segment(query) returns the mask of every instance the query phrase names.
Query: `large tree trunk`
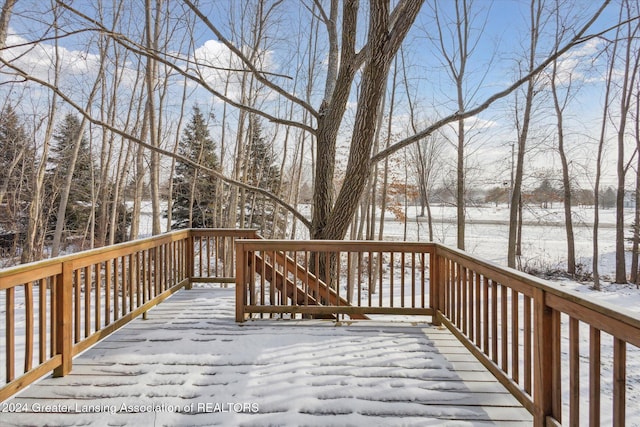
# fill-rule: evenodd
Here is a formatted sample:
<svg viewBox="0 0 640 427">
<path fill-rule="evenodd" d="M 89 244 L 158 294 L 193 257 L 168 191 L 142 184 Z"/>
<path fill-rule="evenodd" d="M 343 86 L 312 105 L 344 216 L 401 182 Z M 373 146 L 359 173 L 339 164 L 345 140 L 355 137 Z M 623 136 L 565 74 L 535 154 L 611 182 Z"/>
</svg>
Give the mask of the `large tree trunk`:
<svg viewBox="0 0 640 427">
<path fill-rule="evenodd" d="M 320 116 L 318 124 L 318 164 L 324 164 L 316 170 L 316 188 L 314 201 L 316 205 L 312 222 L 312 237 L 316 239 L 342 239 L 345 235 L 355 211 L 371 170 L 370 156 L 376 130 L 372 124 L 377 123 L 379 108 L 388 75 L 391 62 L 423 3 L 419 0 L 403 2 L 397 6 L 403 10 L 396 18 L 392 29 L 388 3 L 376 2 L 371 4 L 367 51 L 367 60 L 362 73 L 361 86 L 344 183 L 332 208 L 329 199 L 335 156 L 335 139 L 339 122 L 335 123 L 329 119 L 337 113 L 341 112 L 336 118 L 342 117 L 346 103 L 346 91 L 340 89 L 340 85 L 348 82 L 350 87 L 350 72 L 345 71 L 343 79 L 339 78 L 344 67 L 353 66 L 352 62 L 341 63 L 335 90 L 327 114 Z M 352 6 L 352 10 L 348 10 L 346 5 L 353 2 L 346 2 L 342 20 L 347 20 L 350 12 L 357 13 L 356 8 Z M 349 52 L 345 53 L 345 43 L 343 43 L 343 56 L 353 59 Z M 340 97 L 345 97 L 343 103 Z"/>
</svg>

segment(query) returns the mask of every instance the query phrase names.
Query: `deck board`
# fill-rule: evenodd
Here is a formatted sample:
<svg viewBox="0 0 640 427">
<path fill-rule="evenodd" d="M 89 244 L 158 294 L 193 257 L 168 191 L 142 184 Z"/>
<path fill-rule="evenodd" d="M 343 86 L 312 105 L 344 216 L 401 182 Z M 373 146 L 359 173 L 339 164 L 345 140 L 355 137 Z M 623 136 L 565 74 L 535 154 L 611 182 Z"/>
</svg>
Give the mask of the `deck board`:
<svg viewBox="0 0 640 427">
<path fill-rule="evenodd" d="M 236 325 L 233 314 L 234 289 L 230 288 L 181 291 L 148 313 L 148 320 L 137 319 L 74 359 L 73 372 L 64 378 L 46 378 L 30 386 L 8 402 L 28 409 L 19 413 L 0 413 L 0 424 L 5 425 L 198 425 L 440 425 L 462 421 L 478 425 L 531 425 L 531 416 L 449 332 L 424 323 L 361 321 L 336 323 L 331 321 L 259 320 Z M 215 410 L 229 403 L 255 404 L 258 411 Z M 155 411 L 142 413 L 121 407 L 154 405 Z M 179 412 L 167 410 L 169 406 L 180 408 Z"/>
</svg>

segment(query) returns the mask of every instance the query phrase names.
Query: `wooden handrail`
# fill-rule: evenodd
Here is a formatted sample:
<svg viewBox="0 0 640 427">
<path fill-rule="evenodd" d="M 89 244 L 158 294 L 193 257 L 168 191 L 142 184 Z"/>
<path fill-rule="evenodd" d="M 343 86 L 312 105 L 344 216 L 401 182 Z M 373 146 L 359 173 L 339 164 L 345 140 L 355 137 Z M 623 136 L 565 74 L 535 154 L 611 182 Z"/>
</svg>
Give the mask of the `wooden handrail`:
<svg viewBox="0 0 640 427">
<path fill-rule="evenodd" d="M 236 244 L 238 270 L 236 287 L 237 305 L 236 320 L 242 321 L 252 314 L 260 315 L 278 313 L 293 316 L 297 314 L 323 316 L 327 314 L 346 315 L 353 319 L 366 319 L 366 314 L 432 315 L 434 311 L 425 273 L 429 268 L 429 260 L 435 249 L 433 245 L 428 243 L 353 241 L 294 241 L 246 239 Z M 289 281 L 281 283 L 297 287 L 295 298 L 270 272 L 274 269 L 289 275 Z M 309 269 L 304 266 L 320 258 L 324 258 L 324 270 L 317 274 L 309 271 L 322 267 L 318 265 Z M 269 271 L 260 271 L 254 258 L 270 258 Z M 412 277 L 405 283 L 405 274 L 395 282 L 394 268 L 406 269 Z M 331 277 L 331 287 L 317 277 L 323 274 Z M 260 263 L 260 267 L 266 267 L 267 263 Z M 395 261 L 399 262 L 399 267 L 395 267 Z M 357 277 L 351 276 L 357 270 Z"/>
<path fill-rule="evenodd" d="M 6 306 L 4 351 L 7 357 L 2 378 L 5 385 L 0 388 L 0 402 L 6 399 L 42 376 L 52 371 L 56 377 L 70 373 L 73 357 L 138 316 L 146 316 L 147 311 L 180 289 L 190 287 L 193 282 L 210 281 L 211 267 L 218 267 L 218 261 L 234 263 L 233 241 L 237 238 L 257 237 L 256 230 L 192 229 L 177 231 L 134 241 L 0 270 L 0 297 Z M 25 336 L 16 336 L 16 315 L 25 317 Z M 16 298 L 24 298 L 24 310 L 16 306 Z M 232 257 L 227 259 L 219 249 L 227 248 Z"/>
<path fill-rule="evenodd" d="M 626 344 L 640 347 L 640 317 L 623 308 L 587 299 L 550 282 L 476 258 L 462 251 L 437 244 L 436 256 L 439 267 L 437 288 L 440 293 L 441 306 L 437 314 L 438 320 L 448 327 L 465 345 L 534 416 L 534 424 L 538 426 L 566 423 L 570 425 L 601 425 L 600 405 L 604 395 L 601 382 L 606 380 L 601 355 L 602 345 L 601 334 L 606 333 L 612 336 L 613 365 L 608 382 L 613 390 L 611 398 L 611 421 L 613 425 L 624 425 L 626 403 L 625 390 Z M 589 383 L 587 388 L 580 386 L 580 364 L 583 359 L 588 361 Z M 580 353 L 580 325 L 587 329 L 589 333 L 581 335 L 588 341 L 588 351 Z M 563 354 L 561 348 L 568 339 L 568 350 Z M 570 366 L 567 372 L 562 371 L 564 365 Z M 564 338 L 561 329 L 569 332 Z"/>
</svg>

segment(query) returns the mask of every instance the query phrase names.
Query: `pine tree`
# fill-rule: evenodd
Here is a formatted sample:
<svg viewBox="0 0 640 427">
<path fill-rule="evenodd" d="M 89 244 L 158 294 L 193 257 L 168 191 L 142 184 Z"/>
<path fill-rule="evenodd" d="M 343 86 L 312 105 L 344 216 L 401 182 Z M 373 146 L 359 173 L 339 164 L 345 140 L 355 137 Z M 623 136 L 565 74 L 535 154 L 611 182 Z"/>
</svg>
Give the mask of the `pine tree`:
<svg viewBox="0 0 640 427">
<path fill-rule="evenodd" d="M 95 166 L 87 137 L 83 134 L 80 140 L 78 155 L 73 172 L 73 178 L 70 189 L 65 218 L 65 229 L 71 232 L 83 231 L 86 227 L 90 215 L 92 199 L 92 187 L 95 175 Z M 51 165 L 47 172 L 47 192 L 51 209 L 48 219 L 51 228 L 55 227 L 56 219 L 56 211 L 60 198 L 60 191 L 73 156 L 75 145 L 81 129 L 81 123 L 77 116 L 68 113 L 59 125 L 53 137 L 54 142 L 52 146 L 50 159 Z"/>
<path fill-rule="evenodd" d="M 24 222 L 27 214 L 29 195 L 30 180 L 33 175 L 33 169 L 34 163 L 33 159 L 34 151 L 30 144 L 25 130 L 17 114 L 11 105 L 7 105 L 0 113 L 0 219 L 0 229 L 4 228 L 8 231 L 14 232 L 21 232 L 21 226 Z"/>
<path fill-rule="evenodd" d="M 281 172 L 277 164 L 272 145 L 268 144 L 263 135 L 262 127 L 257 117 L 251 115 L 249 127 L 249 142 L 246 146 L 246 151 L 245 155 L 248 162 L 244 179 L 247 184 L 267 190 L 272 193 L 277 195 L 280 190 Z M 276 207 L 272 200 L 258 193 L 249 191 L 247 195 L 245 207 L 245 227 L 259 229 L 262 234 L 277 231 L 273 229 L 275 222 Z M 283 225 L 282 220 L 276 223 Z"/>
<path fill-rule="evenodd" d="M 216 176 L 203 169 L 196 169 L 192 166 L 178 160 L 176 164 L 175 173 L 173 180 L 173 202 L 172 207 L 173 229 L 186 228 L 200 228 L 215 227 L 215 214 L 217 202 L 216 187 Z M 184 130 L 178 149 L 179 155 L 208 169 L 219 170 L 219 163 L 215 151 L 216 147 L 211 137 L 204 117 L 198 106 L 194 106 L 191 119 Z"/>
</svg>

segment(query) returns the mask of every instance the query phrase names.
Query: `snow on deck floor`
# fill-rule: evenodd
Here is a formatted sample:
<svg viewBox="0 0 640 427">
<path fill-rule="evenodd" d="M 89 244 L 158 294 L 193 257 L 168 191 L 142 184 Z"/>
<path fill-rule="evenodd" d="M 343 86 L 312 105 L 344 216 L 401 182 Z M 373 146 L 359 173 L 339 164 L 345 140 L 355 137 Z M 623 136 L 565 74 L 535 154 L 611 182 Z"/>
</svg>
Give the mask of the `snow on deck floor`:
<svg viewBox="0 0 640 427">
<path fill-rule="evenodd" d="M 404 425 L 531 425 L 531 416 L 473 357 L 451 334 L 428 324 L 367 321 L 337 323 L 317 320 L 259 320 L 236 324 L 234 320 L 234 288 L 182 290 L 150 312 L 147 320 L 137 319 L 74 359 L 73 372 L 64 378 L 45 378 L 3 404 L 0 414 L 0 425 L 87 425 L 106 426 L 183 425 L 198 426 L 221 425 L 354 425 L 379 426 Z"/>
</svg>

